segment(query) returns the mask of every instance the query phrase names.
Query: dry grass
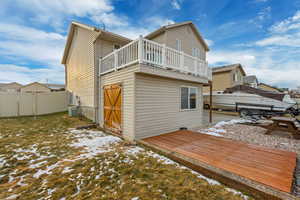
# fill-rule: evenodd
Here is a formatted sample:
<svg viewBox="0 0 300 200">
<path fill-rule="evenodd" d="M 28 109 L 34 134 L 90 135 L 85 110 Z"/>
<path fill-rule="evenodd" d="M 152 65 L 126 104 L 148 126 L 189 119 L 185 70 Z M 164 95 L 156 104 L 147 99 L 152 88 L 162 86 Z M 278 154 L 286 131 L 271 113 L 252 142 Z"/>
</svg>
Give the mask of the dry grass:
<svg viewBox="0 0 300 200">
<path fill-rule="evenodd" d="M 84 154 L 84 149 L 70 145 L 82 137 L 90 138 L 92 136 L 71 134 L 69 128 L 87 123 L 78 119 L 68 117 L 65 113 L 34 118 L 0 119 L 0 199 L 59 199 L 63 198 L 70 199 L 130 199 L 134 198 L 139 200 L 146 199 L 200 199 L 215 200 L 227 199 L 232 200 L 243 199 L 241 194 L 235 194 L 223 185 L 211 184 L 192 171 L 155 154 L 151 151 L 129 145 L 124 142 L 119 142 L 110 146 L 107 151 L 85 158 L 79 156 Z"/>
</svg>

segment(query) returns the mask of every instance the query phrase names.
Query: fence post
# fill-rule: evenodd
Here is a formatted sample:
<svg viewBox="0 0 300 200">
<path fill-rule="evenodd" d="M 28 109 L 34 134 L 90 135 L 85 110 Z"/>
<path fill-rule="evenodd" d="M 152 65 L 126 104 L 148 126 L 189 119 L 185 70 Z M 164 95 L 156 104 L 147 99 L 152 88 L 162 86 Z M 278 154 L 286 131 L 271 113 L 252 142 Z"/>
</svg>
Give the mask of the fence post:
<svg viewBox="0 0 300 200">
<path fill-rule="evenodd" d="M 18 94 L 17 107 L 17 115 L 19 118 L 20 114 L 20 106 L 21 96 L 21 92 L 18 92 L 20 93 L 16 93 Z"/>
<path fill-rule="evenodd" d="M 138 45 L 138 58 L 140 65 L 142 63 L 143 59 L 143 36 L 141 35 L 139 36 Z"/>
</svg>

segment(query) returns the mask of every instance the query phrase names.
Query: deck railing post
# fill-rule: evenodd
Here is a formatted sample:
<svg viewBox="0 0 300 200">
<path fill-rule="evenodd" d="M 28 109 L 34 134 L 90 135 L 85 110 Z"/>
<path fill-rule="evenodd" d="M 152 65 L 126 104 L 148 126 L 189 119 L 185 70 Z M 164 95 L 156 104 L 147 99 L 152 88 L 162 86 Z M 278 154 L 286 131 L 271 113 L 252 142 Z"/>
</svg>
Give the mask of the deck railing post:
<svg viewBox="0 0 300 200">
<path fill-rule="evenodd" d="M 166 67 L 166 44 L 163 44 L 162 47 L 162 66 L 165 67 Z"/>
<path fill-rule="evenodd" d="M 180 51 L 180 69 L 184 71 L 186 71 L 184 68 L 184 55 L 182 51 Z"/>
<path fill-rule="evenodd" d="M 143 59 L 143 36 L 141 35 L 139 36 L 138 45 L 138 60 L 140 64 L 142 63 Z"/>
<path fill-rule="evenodd" d="M 193 58 L 194 63 L 193 61 L 194 67 L 194 74 L 199 75 L 197 65 L 197 61 L 198 63 L 197 59 Z"/>
<path fill-rule="evenodd" d="M 118 55 L 116 50 L 114 53 L 114 70 L 117 71 L 118 63 Z"/>
</svg>

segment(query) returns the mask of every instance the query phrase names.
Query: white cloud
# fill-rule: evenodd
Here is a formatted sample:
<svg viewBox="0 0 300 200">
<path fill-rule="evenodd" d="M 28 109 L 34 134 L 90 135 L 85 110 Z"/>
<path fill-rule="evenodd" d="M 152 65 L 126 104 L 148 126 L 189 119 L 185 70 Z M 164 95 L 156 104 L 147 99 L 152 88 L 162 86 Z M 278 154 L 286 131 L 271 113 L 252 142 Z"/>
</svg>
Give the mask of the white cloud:
<svg viewBox="0 0 300 200">
<path fill-rule="evenodd" d="M 280 48 L 276 49 L 267 47 L 262 49 L 237 50 L 223 50 L 211 52 L 210 51 L 207 57 L 208 61 L 211 66 L 216 66 L 226 64 L 241 63 L 245 70 L 248 75 L 255 75 L 258 77 L 259 81 L 267 83 L 272 85 L 276 85 L 282 87 L 289 87 L 294 88 L 298 85 L 300 85 L 300 81 L 299 77 L 300 71 L 300 64 L 298 61 L 297 55 L 300 51 L 293 54 L 289 53 L 288 55 L 286 48 Z"/>
<path fill-rule="evenodd" d="M 0 56 L 8 56 L 16 60 L 25 59 L 46 64 L 47 65 L 59 65 L 65 43 L 65 36 L 57 33 L 44 31 L 25 26 L 10 24 L 0 23 Z"/>
<path fill-rule="evenodd" d="M 263 24 L 268 20 L 271 18 L 271 12 L 272 8 L 269 6 L 267 7 L 266 7 L 260 10 L 255 18 L 248 21 L 250 23 L 256 25 L 256 27 L 261 28 L 263 28 Z"/>
<path fill-rule="evenodd" d="M 165 25 L 174 24 L 175 22 L 173 20 L 166 18 L 158 16 L 155 16 L 148 18 L 144 21 L 149 24 L 152 29 L 155 27 L 155 28 L 160 27 Z"/>
<path fill-rule="evenodd" d="M 180 10 L 181 9 L 180 2 L 179 4 L 178 0 L 172 0 L 171 3 L 172 7 L 177 10 Z"/>
<path fill-rule="evenodd" d="M 256 45 L 261 46 L 269 46 L 273 45 L 278 46 L 282 46 L 299 47 L 300 45 L 300 35 L 292 34 L 294 35 L 289 35 L 279 36 L 277 35 L 273 36 L 260 40 L 256 42 Z"/>
<path fill-rule="evenodd" d="M 256 63 L 256 58 L 254 54 L 252 52 L 242 51 L 211 51 L 213 52 L 209 52 L 207 56 L 208 63 L 214 66 L 220 63 L 231 64 L 236 63 L 240 63 L 244 65 L 254 65 L 255 61 Z"/>
<path fill-rule="evenodd" d="M 4 7 L 10 7 L 15 6 L 17 11 L 21 11 L 26 13 L 30 13 L 29 21 L 30 20 L 35 23 L 46 24 L 50 25 L 58 30 L 62 30 L 63 25 L 65 20 L 71 16 L 80 17 L 87 17 L 97 23 L 102 22 L 106 23 L 110 26 L 115 26 L 126 25 L 126 20 L 124 20 L 124 16 L 118 16 L 113 12 L 114 10 L 111 0 L 53 0 L 49 1 L 31 0 L 2 0 L 1 5 Z"/>
<path fill-rule="evenodd" d="M 287 19 L 282 21 L 275 24 L 269 29 L 271 33 L 275 34 L 276 33 L 280 34 L 281 33 L 285 33 L 292 30 L 300 30 L 300 11 L 297 11 L 294 16 L 290 17 Z"/>
<path fill-rule="evenodd" d="M 64 83 L 64 68 L 60 67 L 35 68 L 31 68 L 24 66 L 13 65 L 7 64 L 0 64 L 0 82 L 14 82 L 14 81 L 18 82 L 22 84 L 27 84 L 34 81 L 45 82 L 47 80 L 52 83 Z"/>
<path fill-rule="evenodd" d="M 133 26 L 129 24 L 127 26 L 123 26 L 115 27 L 110 28 L 110 31 L 132 39 L 137 39 L 139 36 L 140 35 L 144 36 L 148 34 L 158 28 L 162 26 L 175 23 L 173 20 L 166 18 L 158 16 L 155 16 L 145 19 L 143 24 L 149 24 L 146 26 Z"/>
<path fill-rule="evenodd" d="M 208 39 L 204 39 L 208 46 L 213 46 L 214 44 L 214 42 L 212 40 Z"/>
<path fill-rule="evenodd" d="M 114 32 L 133 39 L 136 39 L 140 34 L 145 35 L 163 25 L 174 23 L 173 20 L 159 16 L 154 16 L 138 22 L 142 25 L 132 25 L 128 17 L 119 15 L 114 12 L 114 8 L 110 0 L 53 0 L 49 1 L 29 0 L 24 1 L 22 0 L 1 0 L 1 7 L 5 10 L 9 10 L 13 7 L 16 12 L 15 18 L 19 20 L 11 20 L 10 16 L 5 16 L 1 13 L 4 17 L 0 23 L 0 57 L 4 59 L 0 63 L 0 82 L 18 81 L 24 83 L 35 81 L 44 81 L 47 79 L 52 82 L 64 82 L 64 69 L 60 62 L 65 44 L 66 36 L 58 32 L 67 32 L 65 21 L 69 23 L 71 19 L 78 17 L 89 19 L 99 26 L 104 23 L 107 30 Z M 8 61 L 16 64 L 14 65 L 2 64 Z M 48 26 L 46 30 L 40 29 L 44 26 Z M 52 28 L 56 31 L 47 31 Z M 29 64 L 34 62 L 35 66 Z"/>
<path fill-rule="evenodd" d="M 300 45 L 300 11 L 297 11 L 294 16 L 290 17 L 285 20 L 275 23 L 270 29 L 269 27 L 269 32 L 270 36 L 256 42 L 256 45 L 261 46 L 280 46 L 299 47 Z"/>
</svg>

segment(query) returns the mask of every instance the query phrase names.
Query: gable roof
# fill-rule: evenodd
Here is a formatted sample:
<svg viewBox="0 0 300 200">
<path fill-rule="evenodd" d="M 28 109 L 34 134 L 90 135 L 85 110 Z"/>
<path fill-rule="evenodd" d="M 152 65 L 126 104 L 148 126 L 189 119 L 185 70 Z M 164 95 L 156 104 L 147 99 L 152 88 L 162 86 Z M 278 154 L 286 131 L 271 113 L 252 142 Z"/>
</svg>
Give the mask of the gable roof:
<svg viewBox="0 0 300 200">
<path fill-rule="evenodd" d="M 74 34 L 74 31 L 76 27 L 79 27 L 97 33 L 97 35 L 95 39 L 96 40 L 101 36 L 104 38 L 110 38 L 114 41 L 119 41 L 128 42 L 133 41 L 130 39 L 114 33 L 100 29 L 96 27 L 84 24 L 77 22 L 72 22 L 69 28 L 69 30 L 65 47 L 61 63 L 64 64 L 66 64 L 66 62 L 70 48 Z"/>
<path fill-rule="evenodd" d="M 281 90 L 280 89 L 273 86 L 269 85 L 265 83 L 259 83 L 258 86 L 265 85 L 263 86 L 269 87 L 273 89 L 279 91 L 277 92 L 281 92 Z"/>
<path fill-rule="evenodd" d="M 51 89 L 44 84 L 37 82 L 33 82 L 31 83 L 30 83 L 21 87 L 22 88 L 23 88 L 36 84 L 48 89 Z"/>
<path fill-rule="evenodd" d="M 159 35 L 163 33 L 167 30 L 173 28 L 179 27 L 182 26 L 187 25 L 191 26 L 191 27 L 196 34 L 196 35 L 200 41 L 204 46 L 206 51 L 209 51 L 209 48 L 207 44 L 200 33 L 197 28 L 192 22 L 193 21 L 187 21 L 185 22 L 172 24 L 163 26 L 156 30 L 146 36 L 145 37 L 145 38 L 150 39 Z"/>
<path fill-rule="evenodd" d="M 20 88 L 20 87 L 24 86 L 21 84 L 16 82 L 12 82 L 10 83 L 0 83 L 0 87 L 4 87 L 12 85 L 15 85 Z"/>
<path fill-rule="evenodd" d="M 240 69 L 245 77 L 246 75 L 246 74 L 241 64 L 237 63 L 238 64 L 224 65 L 226 66 L 213 67 L 212 69 L 212 73 L 214 73 L 225 72 L 234 70 L 238 68 L 240 68 Z"/>
</svg>

